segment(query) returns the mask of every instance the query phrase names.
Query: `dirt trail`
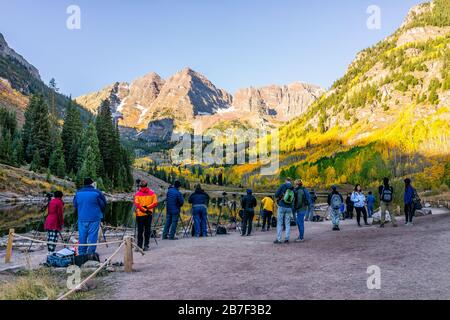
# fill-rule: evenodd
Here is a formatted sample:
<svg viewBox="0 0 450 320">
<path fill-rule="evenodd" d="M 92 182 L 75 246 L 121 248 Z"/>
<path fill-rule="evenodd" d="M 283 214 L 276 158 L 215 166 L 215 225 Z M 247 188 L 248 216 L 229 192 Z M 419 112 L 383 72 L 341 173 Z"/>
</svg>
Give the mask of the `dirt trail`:
<svg viewBox="0 0 450 320">
<path fill-rule="evenodd" d="M 159 245 L 143 257 L 135 254 L 134 274 L 115 273 L 104 279 L 111 293 L 97 298 L 104 299 L 375 299 L 450 299 L 450 250 L 448 244 L 450 240 L 450 213 L 417 218 L 415 227 L 406 227 L 402 223 L 398 229 L 387 226 L 384 230 L 376 227 L 357 228 L 355 221 L 344 221 L 341 232 L 331 232 L 330 222 L 318 223 L 306 223 L 306 242 L 300 244 L 276 245 L 272 243 L 275 237 L 274 231 L 267 233 L 256 231 L 252 237 L 240 237 L 237 233 L 204 239 L 185 239 L 177 241 L 159 241 Z M 368 277 L 367 266 L 376 265 L 381 268 L 381 290 L 368 290 L 366 283 Z M 295 239 L 298 234 L 296 227 L 290 239 Z"/>
</svg>

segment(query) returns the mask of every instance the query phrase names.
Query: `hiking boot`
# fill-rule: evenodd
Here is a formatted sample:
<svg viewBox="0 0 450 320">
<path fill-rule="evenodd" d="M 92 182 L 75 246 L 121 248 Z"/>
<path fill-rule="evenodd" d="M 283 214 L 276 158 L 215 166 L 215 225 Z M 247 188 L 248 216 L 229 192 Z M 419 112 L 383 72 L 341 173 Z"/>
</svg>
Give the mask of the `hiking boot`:
<svg viewBox="0 0 450 320">
<path fill-rule="evenodd" d="M 283 242 L 276 240 L 272 243 L 276 244 L 280 244 Z"/>
<path fill-rule="evenodd" d="M 289 244 L 289 240 L 285 240 L 284 242 L 285 244 Z"/>
<path fill-rule="evenodd" d="M 380 224 L 380 228 L 384 228 L 384 224 Z"/>
<path fill-rule="evenodd" d="M 366 222 L 365 225 L 366 226 L 370 226 L 370 224 Z"/>
<path fill-rule="evenodd" d="M 145 252 L 150 250 L 149 246 L 145 246 L 143 250 Z"/>
<path fill-rule="evenodd" d="M 296 243 L 300 243 L 304 242 L 304 239 L 296 239 L 295 241 Z"/>
<path fill-rule="evenodd" d="M 358 227 L 362 227 L 361 224 L 358 223 Z"/>
<path fill-rule="evenodd" d="M 340 227 L 338 226 L 336 226 L 336 231 L 340 231 Z"/>
</svg>

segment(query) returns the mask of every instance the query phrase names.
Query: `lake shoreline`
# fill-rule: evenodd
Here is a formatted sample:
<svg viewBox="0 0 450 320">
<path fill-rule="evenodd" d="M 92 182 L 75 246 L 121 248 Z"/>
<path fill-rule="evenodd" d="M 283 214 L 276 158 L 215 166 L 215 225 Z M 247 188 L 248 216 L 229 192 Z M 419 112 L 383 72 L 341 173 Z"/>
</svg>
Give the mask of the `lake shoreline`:
<svg viewBox="0 0 450 320">
<path fill-rule="evenodd" d="M 10 192 L 0 192 L 0 203 L 6 204 L 6 203 L 10 204 L 21 203 L 44 203 L 47 201 L 47 197 L 44 195 L 39 196 L 35 195 L 22 195 Z M 105 198 L 106 196 L 107 201 L 113 202 L 122 201 L 133 201 L 134 194 L 130 193 L 124 193 L 110 194 L 104 192 Z M 63 198 L 64 202 L 72 202 L 75 195 L 68 195 Z"/>
</svg>

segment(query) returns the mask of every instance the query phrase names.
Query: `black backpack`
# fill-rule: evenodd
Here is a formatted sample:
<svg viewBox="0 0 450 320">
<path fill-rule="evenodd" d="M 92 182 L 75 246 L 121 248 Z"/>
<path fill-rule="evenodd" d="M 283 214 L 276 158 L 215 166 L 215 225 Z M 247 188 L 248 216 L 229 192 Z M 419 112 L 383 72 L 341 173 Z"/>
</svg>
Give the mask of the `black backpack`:
<svg viewBox="0 0 450 320">
<path fill-rule="evenodd" d="M 271 222 L 271 226 L 274 228 L 278 227 L 277 226 L 277 219 L 276 217 L 272 217 Z"/>
<path fill-rule="evenodd" d="M 381 194 L 381 201 L 388 203 L 393 201 L 393 194 L 392 187 L 385 188 L 387 187 L 383 186 Z"/>
<path fill-rule="evenodd" d="M 414 187 L 413 189 L 413 196 L 412 200 L 413 204 L 413 209 L 416 210 L 421 210 L 423 208 L 421 200 L 418 194 L 416 189 Z"/>
<path fill-rule="evenodd" d="M 227 229 L 225 227 L 221 226 L 217 226 L 216 233 L 219 235 L 226 235 L 227 233 Z"/>
</svg>

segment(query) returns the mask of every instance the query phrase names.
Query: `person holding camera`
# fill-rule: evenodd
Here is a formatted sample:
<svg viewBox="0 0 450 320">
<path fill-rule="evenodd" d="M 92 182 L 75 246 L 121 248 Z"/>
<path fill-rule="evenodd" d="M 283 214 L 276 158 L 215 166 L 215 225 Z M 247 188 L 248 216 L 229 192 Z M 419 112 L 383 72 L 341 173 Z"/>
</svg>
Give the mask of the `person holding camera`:
<svg viewBox="0 0 450 320">
<path fill-rule="evenodd" d="M 244 211 L 244 217 L 242 227 L 242 236 L 250 236 L 252 231 L 253 221 L 255 213 L 254 209 L 257 205 L 257 201 L 253 194 L 252 190 L 248 188 L 246 196 L 243 197 L 241 201 L 241 206 Z"/>
<path fill-rule="evenodd" d="M 148 182 L 143 179 L 140 183 L 140 188 L 134 197 L 134 204 L 136 208 L 135 212 L 137 227 L 137 246 L 145 251 L 149 251 L 149 247 L 151 232 L 152 214 L 153 216 L 154 208 L 158 206 L 157 196 L 155 192 L 148 187 Z"/>
<path fill-rule="evenodd" d="M 167 239 L 172 240 L 179 240 L 175 236 L 178 222 L 179 220 L 181 207 L 183 206 L 184 202 L 184 198 L 180 191 L 181 184 L 178 180 L 173 183 L 169 188 L 166 197 L 166 220 L 163 232 L 162 238 L 163 240 Z"/>
<path fill-rule="evenodd" d="M 209 202 L 210 198 L 208 194 L 203 190 L 200 184 L 195 185 L 195 191 L 189 197 L 188 201 L 192 206 L 192 212 L 194 224 L 194 235 L 197 239 L 201 234 L 203 237 L 207 237 L 207 209 Z"/>
<path fill-rule="evenodd" d="M 85 178 L 83 188 L 79 189 L 74 197 L 73 204 L 78 213 L 78 220 L 79 242 L 81 244 L 90 244 L 97 243 L 101 220 L 103 219 L 103 213 L 106 207 L 106 199 L 102 192 L 94 187 L 94 181 L 90 178 Z M 86 253 L 94 255 L 96 251 L 96 246 L 80 246 L 79 251 L 79 255 L 85 255 Z"/>
<path fill-rule="evenodd" d="M 60 190 L 53 193 L 53 197 L 48 204 L 48 213 L 47 217 L 45 221 L 44 227 L 47 232 L 47 241 L 50 242 L 56 243 L 58 239 L 58 235 L 61 231 L 63 227 L 64 223 L 64 209 L 63 194 Z M 54 253 L 56 248 L 56 244 L 52 244 L 48 243 L 47 246 L 48 250 L 48 254 Z"/>
</svg>

